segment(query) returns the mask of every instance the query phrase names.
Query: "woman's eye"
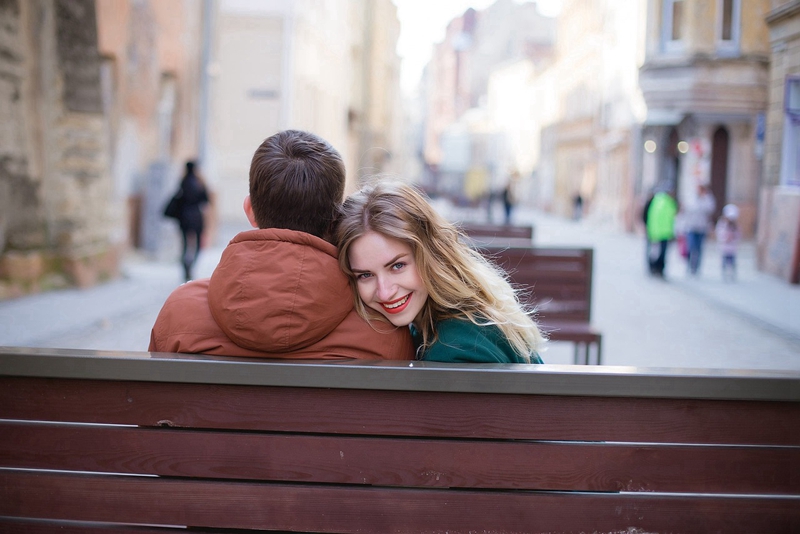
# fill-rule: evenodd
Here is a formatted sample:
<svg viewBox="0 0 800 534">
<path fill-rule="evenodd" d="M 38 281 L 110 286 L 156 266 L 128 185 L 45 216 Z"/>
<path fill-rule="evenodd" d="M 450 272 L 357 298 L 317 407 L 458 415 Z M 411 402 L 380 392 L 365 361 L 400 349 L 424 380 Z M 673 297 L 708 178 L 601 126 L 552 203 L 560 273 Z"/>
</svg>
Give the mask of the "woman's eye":
<svg viewBox="0 0 800 534">
<path fill-rule="evenodd" d="M 398 262 L 392 265 L 392 267 L 393 270 L 398 270 L 403 268 L 404 266 L 405 268 L 406 263 L 402 262 Z"/>
<path fill-rule="evenodd" d="M 371 276 L 371 273 L 361 273 L 356 276 L 356 280 L 363 280 Z"/>
</svg>

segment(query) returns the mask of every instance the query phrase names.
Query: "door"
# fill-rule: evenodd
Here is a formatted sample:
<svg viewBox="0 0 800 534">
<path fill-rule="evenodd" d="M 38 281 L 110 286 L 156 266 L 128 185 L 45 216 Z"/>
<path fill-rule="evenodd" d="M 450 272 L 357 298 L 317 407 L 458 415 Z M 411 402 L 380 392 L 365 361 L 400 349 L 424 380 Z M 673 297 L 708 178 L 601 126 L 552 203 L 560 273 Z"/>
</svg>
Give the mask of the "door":
<svg viewBox="0 0 800 534">
<path fill-rule="evenodd" d="M 723 207 L 727 201 L 726 184 L 727 186 L 727 169 L 729 146 L 729 135 L 726 127 L 720 126 L 714 133 L 712 146 L 711 173 L 711 189 L 716 201 L 716 208 L 713 216 L 713 220 L 717 220 L 721 213 Z"/>
</svg>

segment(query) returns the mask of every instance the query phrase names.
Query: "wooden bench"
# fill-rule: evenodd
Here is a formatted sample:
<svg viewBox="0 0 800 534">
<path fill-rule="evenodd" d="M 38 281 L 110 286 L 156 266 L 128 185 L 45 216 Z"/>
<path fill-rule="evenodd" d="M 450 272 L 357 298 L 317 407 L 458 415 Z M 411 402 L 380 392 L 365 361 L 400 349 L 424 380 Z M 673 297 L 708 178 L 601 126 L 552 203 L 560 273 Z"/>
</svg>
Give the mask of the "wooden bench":
<svg viewBox="0 0 800 534">
<path fill-rule="evenodd" d="M 354 533 L 467 533 L 482 532 L 569 533 L 800 533 L 800 372 L 742 371 L 495 364 L 467 366 L 417 362 L 296 363 L 181 355 L 0 348 L 0 533 L 168 534 L 187 524 L 202 532 L 284 531 Z"/>
<path fill-rule="evenodd" d="M 590 364 L 590 347 L 595 346 L 595 363 L 602 364 L 602 334 L 591 325 L 593 262 L 593 248 L 480 247 L 481 251 L 508 272 L 513 285 L 523 289 L 522 296 L 525 303 L 537 308 L 537 320 L 552 341 L 565 341 L 574 343 L 574 363 L 579 364 L 582 349 L 582 363 Z"/>
<path fill-rule="evenodd" d="M 460 224 L 461 228 L 474 244 L 478 246 L 531 246 L 533 239 L 533 226 L 529 225 L 520 226 L 512 225 L 483 224 L 473 223 Z"/>
</svg>

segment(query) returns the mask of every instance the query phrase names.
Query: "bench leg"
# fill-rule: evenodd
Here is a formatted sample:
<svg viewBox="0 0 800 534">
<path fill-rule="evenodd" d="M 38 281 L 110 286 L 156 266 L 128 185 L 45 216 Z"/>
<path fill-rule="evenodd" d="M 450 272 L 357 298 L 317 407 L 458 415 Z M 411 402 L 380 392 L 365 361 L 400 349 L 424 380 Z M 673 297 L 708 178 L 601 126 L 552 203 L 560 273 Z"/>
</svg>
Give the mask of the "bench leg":
<svg viewBox="0 0 800 534">
<path fill-rule="evenodd" d="M 590 352 L 591 344 L 589 343 L 574 342 L 574 346 L 573 363 L 575 365 L 581 364 L 588 365 L 590 361 Z M 581 356 L 579 351 L 582 347 L 582 358 L 579 357 Z M 582 359 L 582 362 L 578 360 Z M 599 360 L 599 354 L 598 357 Z"/>
<path fill-rule="evenodd" d="M 598 337 L 597 342 L 597 365 L 601 365 L 602 363 L 602 337 Z"/>
</svg>

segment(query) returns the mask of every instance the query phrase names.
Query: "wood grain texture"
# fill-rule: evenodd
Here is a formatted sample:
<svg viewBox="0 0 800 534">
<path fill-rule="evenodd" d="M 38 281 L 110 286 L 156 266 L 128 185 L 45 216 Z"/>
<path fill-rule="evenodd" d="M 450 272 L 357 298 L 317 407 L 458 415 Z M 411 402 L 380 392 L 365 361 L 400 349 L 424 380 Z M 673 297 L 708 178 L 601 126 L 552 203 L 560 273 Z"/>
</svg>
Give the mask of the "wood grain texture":
<svg viewBox="0 0 800 534">
<path fill-rule="evenodd" d="M 88 425 L 47 425 L 0 422 L 0 467 L 64 470 L 202 478 L 412 487 L 446 487 L 616 492 L 621 491 L 778 494 L 800 494 L 800 447 L 736 447 L 656 446 L 592 443 L 412 439 L 194 431 L 174 429 L 131 428 Z"/>
<path fill-rule="evenodd" d="M 33 520 L 21 518 L 0 518 L 0 534 L 175 534 L 176 530 L 172 528 L 167 528 L 101 523 L 75 522 L 43 520 Z"/>
<path fill-rule="evenodd" d="M 800 403 L 643 398 L 586 397 L 397 391 L 298 388 L 24 378 L 1 377 L 0 382 L 0 418 L 159 426 L 341 434 L 499 439 L 558 440 L 753 445 L 800 445 Z"/>
<path fill-rule="evenodd" d="M 627 494 L 523 492 L 372 488 L 194 481 L 147 477 L 92 476 L 3 471 L 0 475 L 0 514 L 58 519 L 119 522 L 144 524 L 212 526 L 227 528 L 252 528 L 346 533 L 513 532 L 577 533 L 582 532 L 628 532 L 632 529 L 654 532 L 709 533 L 792 533 L 800 523 L 800 507 L 797 499 L 771 498 L 665 496 L 657 494 Z"/>
</svg>

